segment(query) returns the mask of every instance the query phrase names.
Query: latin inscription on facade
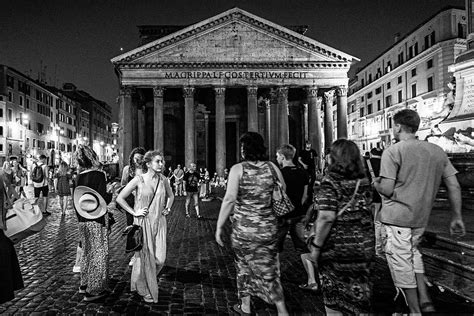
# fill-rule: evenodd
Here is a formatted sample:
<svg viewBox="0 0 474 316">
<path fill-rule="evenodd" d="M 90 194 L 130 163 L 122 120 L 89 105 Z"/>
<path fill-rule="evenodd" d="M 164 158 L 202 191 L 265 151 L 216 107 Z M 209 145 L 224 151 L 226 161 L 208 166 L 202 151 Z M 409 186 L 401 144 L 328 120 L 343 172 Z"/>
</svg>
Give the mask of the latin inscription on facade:
<svg viewBox="0 0 474 316">
<path fill-rule="evenodd" d="M 464 115 L 474 113 L 474 78 L 466 78 L 464 81 L 464 87 L 462 101 L 460 110 L 458 114 L 459 115 Z"/>
<path fill-rule="evenodd" d="M 165 72 L 165 79 L 246 79 L 250 80 L 259 79 L 307 79 L 307 72 L 282 72 L 260 71 L 185 71 L 181 72 Z"/>
</svg>

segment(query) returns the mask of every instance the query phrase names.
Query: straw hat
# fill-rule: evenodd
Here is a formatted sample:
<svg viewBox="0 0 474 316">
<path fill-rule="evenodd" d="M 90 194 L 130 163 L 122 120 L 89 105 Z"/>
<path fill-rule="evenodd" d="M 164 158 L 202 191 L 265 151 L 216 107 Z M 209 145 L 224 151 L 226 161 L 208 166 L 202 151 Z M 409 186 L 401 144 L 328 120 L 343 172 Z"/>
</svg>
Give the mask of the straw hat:
<svg viewBox="0 0 474 316">
<path fill-rule="evenodd" d="M 74 206 L 79 215 L 87 219 L 96 219 L 104 215 L 107 211 L 107 206 L 105 201 L 101 195 L 96 191 L 88 187 L 84 186 L 79 186 L 75 188 L 74 193 L 73 202 L 74 200 Z"/>
</svg>

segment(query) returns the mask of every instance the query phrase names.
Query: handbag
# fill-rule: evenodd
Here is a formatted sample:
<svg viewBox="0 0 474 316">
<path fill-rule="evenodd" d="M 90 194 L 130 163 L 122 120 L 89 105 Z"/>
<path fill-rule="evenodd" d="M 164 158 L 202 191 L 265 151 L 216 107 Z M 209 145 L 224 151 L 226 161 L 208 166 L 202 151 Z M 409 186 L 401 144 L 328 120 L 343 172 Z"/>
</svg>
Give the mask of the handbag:
<svg viewBox="0 0 474 316">
<path fill-rule="evenodd" d="M 6 224 L 7 230 L 5 231 L 5 235 L 12 240 L 13 243 L 17 243 L 26 238 L 41 231 L 46 226 L 46 222 L 38 205 L 33 204 L 27 199 L 23 198 L 18 200 L 14 203 L 12 208 L 7 211 L 6 218 Z"/>
<path fill-rule="evenodd" d="M 133 226 L 128 230 L 127 234 L 126 247 L 125 252 L 129 253 L 130 252 L 140 251 L 142 249 L 143 245 L 143 229 L 141 225 L 133 224 Z M 160 181 L 158 181 L 154 191 L 153 196 L 149 203 L 148 208 L 150 207 L 155 197 Z M 143 220 L 141 220 L 141 223 L 143 223 Z"/>
<path fill-rule="evenodd" d="M 271 202 L 273 211 L 277 217 L 281 217 L 293 211 L 295 208 L 282 186 L 281 182 L 280 182 L 275 170 L 271 164 L 267 163 L 271 170 L 274 181 L 274 183 Z"/>
</svg>

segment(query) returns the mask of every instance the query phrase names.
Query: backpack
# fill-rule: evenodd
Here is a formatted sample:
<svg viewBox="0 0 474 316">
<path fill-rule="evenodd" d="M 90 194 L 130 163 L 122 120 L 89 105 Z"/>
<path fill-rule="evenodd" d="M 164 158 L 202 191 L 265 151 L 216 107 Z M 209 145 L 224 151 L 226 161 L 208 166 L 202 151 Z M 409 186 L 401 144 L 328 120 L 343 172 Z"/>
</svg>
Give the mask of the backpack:
<svg viewBox="0 0 474 316">
<path fill-rule="evenodd" d="M 32 181 L 36 183 L 40 183 L 43 182 L 44 178 L 44 174 L 43 167 L 42 165 L 40 166 L 35 166 L 32 173 Z"/>
</svg>

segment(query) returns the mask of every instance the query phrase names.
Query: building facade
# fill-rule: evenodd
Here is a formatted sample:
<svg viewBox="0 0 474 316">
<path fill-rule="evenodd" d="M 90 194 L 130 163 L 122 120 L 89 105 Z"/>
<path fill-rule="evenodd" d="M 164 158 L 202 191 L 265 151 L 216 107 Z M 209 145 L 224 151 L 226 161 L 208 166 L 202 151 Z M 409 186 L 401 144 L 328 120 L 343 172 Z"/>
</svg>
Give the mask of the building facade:
<svg viewBox="0 0 474 316">
<path fill-rule="evenodd" d="M 86 135 L 95 135 L 95 140 L 104 151 L 98 152 L 103 160 L 107 159 L 105 148 L 111 144 L 110 127 L 111 109 L 108 105 L 89 96 L 87 101 L 72 98 L 69 92 L 32 79 L 11 67 L 0 65 L 0 163 L 12 156 L 17 156 L 26 165 L 30 165 L 33 159 L 42 154 L 47 155 L 49 164 L 59 164 L 60 159 L 70 163 L 72 154 L 78 144 L 84 142 L 83 138 L 78 135 L 77 131 L 82 127 L 81 122 L 82 107 L 96 107 L 100 109 L 94 112 L 107 113 L 107 115 L 98 115 L 91 125 L 89 116 L 85 121 L 84 125 L 88 128 Z M 104 146 L 100 146 L 100 141 L 104 142 Z"/>
<path fill-rule="evenodd" d="M 319 153 L 324 143 L 332 142 L 333 132 L 324 134 L 322 121 L 332 121 L 334 115 L 324 115 L 324 92 L 333 91 L 337 109 L 337 130 L 337 137 L 347 137 L 346 122 L 348 72 L 354 57 L 304 36 L 304 28 L 280 26 L 237 7 L 200 22 L 180 29 L 167 27 L 162 32 L 146 32 L 160 35 L 155 39 L 147 39 L 142 46 L 112 59 L 120 82 L 119 147 L 122 161 L 126 160 L 132 148 L 138 146 L 163 150 L 166 159 L 174 165 L 194 162 L 222 175 L 224 170 L 240 160 L 239 136 L 248 130 L 258 132 L 264 135 L 271 159 L 280 144 L 291 143 L 300 149 L 306 138 Z"/>
<path fill-rule="evenodd" d="M 112 144 L 111 125 L 112 108 L 106 103 L 96 99 L 84 91 L 80 90 L 72 83 L 65 83 L 61 91 L 65 95 L 80 104 L 81 110 L 79 118 L 76 127 L 81 131 L 78 137 L 78 141 L 92 147 L 103 161 L 110 160 L 111 156 L 110 148 Z"/>
<path fill-rule="evenodd" d="M 453 77 L 448 68 L 466 48 L 466 14 L 462 8 L 449 7 L 442 10 L 422 23 L 402 38 L 397 37 L 394 44 L 361 69 L 357 71 L 355 77 L 350 80 L 348 102 L 348 136 L 357 143 L 362 151 L 367 151 L 377 146 L 384 147 L 390 144 L 392 135 L 392 116 L 398 110 L 404 108 L 411 108 L 417 110 L 422 120 L 418 135 L 419 139 L 423 139 L 428 135 L 450 128 L 449 124 L 442 124 L 451 110 L 454 101 L 450 95 L 451 90 L 449 85 Z"/>
</svg>

